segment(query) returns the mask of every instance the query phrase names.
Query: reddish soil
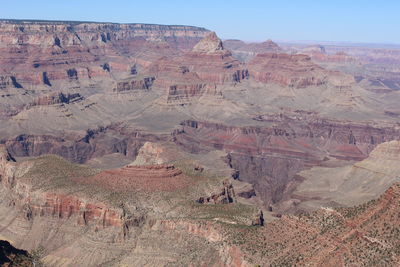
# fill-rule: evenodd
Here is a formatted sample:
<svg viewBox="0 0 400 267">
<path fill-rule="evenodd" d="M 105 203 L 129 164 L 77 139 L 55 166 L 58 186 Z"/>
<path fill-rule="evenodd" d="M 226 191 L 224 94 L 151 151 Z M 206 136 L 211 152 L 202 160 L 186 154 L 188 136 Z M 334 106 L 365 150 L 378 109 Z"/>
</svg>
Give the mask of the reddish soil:
<svg viewBox="0 0 400 267">
<path fill-rule="evenodd" d="M 157 191 L 175 191 L 186 187 L 191 183 L 190 179 L 179 170 L 172 165 L 155 165 L 153 166 L 128 166 L 120 169 L 108 170 L 91 177 L 82 179 L 82 178 L 75 179 L 78 183 L 89 184 L 103 187 L 117 192 L 130 191 L 135 191 L 139 190 L 152 192 Z"/>
</svg>

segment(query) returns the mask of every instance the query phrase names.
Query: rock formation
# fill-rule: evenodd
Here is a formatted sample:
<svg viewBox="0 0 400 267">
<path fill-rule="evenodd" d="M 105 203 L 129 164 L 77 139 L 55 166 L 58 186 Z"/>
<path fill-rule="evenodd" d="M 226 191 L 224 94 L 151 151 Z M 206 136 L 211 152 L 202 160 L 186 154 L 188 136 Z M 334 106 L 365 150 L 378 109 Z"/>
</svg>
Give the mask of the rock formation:
<svg viewBox="0 0 400 267">
<path fill-rule="evenodd" d="M 149 90 L 151 87 L 155 78 L 153 77 L 146 77 L 142 79 L 134 79 L 129 81 L 119 82 L 117 84 L 116 88 L 114 88 L 114 91 L 119 92 L 129 91 L 134 90 Z"/>
<path fill-rule="evenodd" d="M 59 93 L 54 93 L 47 95 L 36 98 L 30 105 L 31 106 L 36 106 L 60 104 L 68 104 L 73 102 L 82 100 L 84 98 L 78 93 L 69 94 Z"/>
<path fill-rule="evenodd" d="M 310 57 L 305 55 L 270 54 L 258 54 L 250 61 L 248 65 L 250 76 L 257 81 L 267 83 L 274 83 L 295 88 L 303 88 L 311 86 L 319 86 L 330 83 L 337 87 L 350 87 L 355 80 L 350 76 L 336 72 L 328 71 L 312 62 Z"/>
<path fill-rule="evenodd" d="M 223 44 L 224 44 L 226 48 L 232 51 L 233 56 L 244 62 L 247 62 L 252 59 L 255 55 L 259 54 L 268 53 L 278 53 L 283 51 L 276 43 L 269 39 L 268 40 L 260 43 L 246 43 L 242 41 L 238 40 L 225 40 Z"/>
<path fill-rule="evenodd" d="M 3 20 L 0 24 L 0 41 L 2 45 L 0 53 L 10 55 L 1 60 L 2 68 L 0 75 L 8 75 L 15 73 L 13 85 L 17 82 L 22 85 L 51 86 L 55 81 L 82 80 L 89 80 L 98 77 L 109 78 L 109 71 L 127 71 L 131 62 L 120 54 L 130 53 L 143 44 L 143 39 L 162 37 L 168 45 L 177 49 L 189 49 L 209 32 L 202 28 L 183 26 L 172 26 L 137 24 L 116 24 L 98 23 L 22 21 Z M 114 59 L 110 62 L 102 63 L 103 58 L 111 55 Z"/>
<path fill-rule="evenodd" d="M 132 256 L 138 264 L 151 259 L 135 252 L 125 254 L 133 242 L 139 242 L 142 249 L 148 251 L 155 250 L 144 244 L 149 243 L 154 244 L 153 240 L 162 240 L 167 244 L 158 246 L 159 252 L 169 256 L 167 262 L 187 263 L 188 259 L 171 255 L 175 254 L 183 255 L 190 253 L 178 239 L 191 244 L 191 248 L 204 246 L 204 240 L 211 242 L 207 247 L 211 250 L 196 257 L 195 262 L 217 262 L 223 265 L 229 265 L 224 258 L 220 258 L 218 251 L 214 246 L 226 246 L 222 233 L 212 220 L 205 225 L 193 216 L 193 205 L 187 204 L 193 196 L 187 189 L 188 187 L 201 189 L 204 185 L 199 184 L 172 165 L 134 166 L 100 172 L 85 166 L 72 164 L 58 157 L 49 155 L 23 162 L 14 162 L 2 145 L 0 161 L 1 184 L 0 191 L 4 197 L 0 209 L 11 210 L 10 218 L 14 218 L 8 223 L 17 229 L 31 224 L 33 230 L 14 232 L 12 227 L 2 233 L 5 237 L 13 240 L 27 249 L 41 245 L 46 249 L 46 255 L 43 259 L 44 263 L 58 266 L 63 263 L 79 264 L 83 262 L 90 267 L 109 261 L 109 257 L 118 257 L 118 261 L 130 262 Z M 230 200 L 233 192 L 231 183 L 223 182 L 225 192 L 220 196 L 220 201 Z M 216 218 L 230 221 L 247 222 L 248 213 L 239 214 L 232 218 L 227 212 L 229 218 Z M 97 257 L 83 260 L 87 249 L 91 249 Z M 43 233 L 47 236 L 45 242 L 30 240 Z M 105 251 L 103 246 L 109 246 L 111 243 L 114 248 L 105 257 L 101 256 Z M 207 216 L 220 216 L 211 212 L 206 209 L 198 213 Z M 69 251 L 74 250 L 76 242 L 80 243 L 79 248 L 71 258 Z M 165 259 L 159 258 L 154 263 L 166 263 Z M 63 241 L 63 249 L 59 249 L 58 243 Z M 195 176 L 201 181 L 206 178 Z M 175 247 L 171 250 L 167 249 L 171 245 Z M 62 232 L 61 236 L 53 231 Z M 206 257 L 209 252 L 213 257 Z M 167 202 L 164 196 L 169 196 Z M 174 214 L 179 214 L 176 220 Z M 7 221 L 1 220 L 1 225 Z M 69 232 L 63 232 L 68 228 Z M 10 179 L 13 183 L 9 184 Z"/>
<path fill-rule="evenodd" d="M 210 54 L 214 53 L 218 53 L 218 54 L 224 50 L 222 41 L 219 39 L 215 32 L 212 32 L 208 34 L 193 47 L 192 52 L 203 53 Z"/>
<path fill-rule="evenodd" d="M 75 180 L 80 183 L 92 186 L 101 187 L 117 192 L 133 192 L 141 190 L 142 191 L 152 192 L 157 191 L 173 191 L 187 187 L 191 182 L 182 172 L 173 165 L 159 165 L 137 166 L 131 166 L 133 165 L 120 169 L 110 170 L 104 171 L 94 176 L 84 180 Z"/>
<path fill-rule="evenodd" d="M 264 221 L 265 221 L 264 219 L 263 212 L 260 210 L 256 215 L 253 220 L 252 223 L 253 226 L 264 226 Z"/>
<path fill-rule="evenodd" d="M 183 132 L 176 134 L 176 143 L 196 151 L 195 146 L 200 147 L 204 146 L 221 149 L 230 152 L 230 164 L 239 171 L 239 179 L 254 184 L 256 189 L 265 203 L 273 203 L 283 199 L 289 187 L 297 179 L 295 174 L 302 169 L 323 164 L 326 159 L 333 158 L 340 160 L 360 160 L 365 159 L 372 149 L 378 144 L 388 140 L 398 139 L 400 134 L 397 130 L 381 129 L 356 125 L 349 125 L 336 121 L 313 121 L 308 117 L 307 127 L 303 127 L 300 120 L 288 117 L 280 116 L 278 117 L 266 117 L 264 122 L 273 122 L 270 127 L 237 127 L 213 123 L 193 121 L 187 121 L 183 123 Z M 382 131 L 387 136 L 381 136 Z"/>
<path fill-rule="evenodd" d="M 47 251 L 42 260 L 49 266 L 188 266 L 316 265 L 394 265 L 398 263 L 397 238 L 398 191 L 396 185 L 385 192 L 397 179 L 398 142 L 400 135 L 398 120 L 400 116 L 398 87 L 398 54 L 395 50 L 330 46 L 305 48 L 301 45 L 276 44 L 271 41 L 247 44 L 240 41 L 222 42 L 215 33 L 198 27 L 77 22 L 3 21 L 0 25 L 0 218 L 1 238 L 22 249 L 31 250 L 43 245 Z M 315 211 L 299 216 L 295 215 L 306 211 Z M 370 200 L 383 193 L 379 200 Z"/>
<path fill-rule="evenodd" d="M 143 146 L 141 147 L 135 160 L 131 165 L 133 166 L 148 165 L 159 165 L 167 163 L 169 161 L 168 157 L 169 151 L 165 151 L 167 150 L 162 146 L 156 143 L 149 142 L 145 142 Z"/>
<path fill-rule="evenodd" d="M 234 189 L 232 183 L 228 180 L 224 180 L 222 189 L 219 192 L 211 194 L 211 196 L 207 197 L 200 197 L 197 201 L 198 203 L 203 204 L 227 204 L 232 203 L 236 201 L 236 197 Z"/>
<path fill-rule="evenodd" d="M 163 57 L 149 67 L 148 73 L 156 73 L 156 78 L 154 86 L 167 89 L 166 99 L 167 103 L 186 103 L 204 95 L 219 96 L 221 93 L 217 90 L 217 86 L 228 83 L 229 84 L 240 82 L 248 78 L 248 72 L 240 62 L 234 59 L 229 51 L 224 49 L 221 41 L 213 31 L 203 38 L 191 51 L 183 53 L 180 57 Z"/>
</svg>

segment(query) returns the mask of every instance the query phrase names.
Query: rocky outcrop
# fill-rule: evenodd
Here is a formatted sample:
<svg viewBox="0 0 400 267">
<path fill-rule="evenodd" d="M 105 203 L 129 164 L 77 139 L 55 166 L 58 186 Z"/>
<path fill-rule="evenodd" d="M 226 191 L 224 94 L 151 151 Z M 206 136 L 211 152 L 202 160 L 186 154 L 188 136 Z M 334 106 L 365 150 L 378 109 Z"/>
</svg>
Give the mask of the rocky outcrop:
<svg viewBox="0 0 400 267">
<path fill-rule="evenodd" d="M 246 79 L 248 75 L 246 70 L 242 64 L 233 58 L 230 51 L 224 49 L 221 41 L 214 33 L 210 33 L 195 46 L 191 52 L 186 53 L 182 59 L 183 65 L 188 67 L 190 72 L 191 71 L 195 72 L 199 77 L 201 79 L 209 83 L 214 83 L 218 84 L 226 82 L 239 82 L 243 79 Z"/>
<path fill-rule="evenodd" d="M 251 225 L 252 223 L 252 226 L 264 226 L 264 220 L 265 222 L 264 218 L 263 213 L 261 210 L 254 216 L 254 220 L 253 218 Z"/>
<path fill-rule="evenodd" d="M 145 142 L 143 146 L 141 147 L 135 160 L 131 165 L 135 166 L 154 165 L 159 165 L 167 163 L 169 161 L 168 157 L 169 151 L 167 151 L 164 147 L 159 144 L 150 142 Z"/>
<path fill-rule="evenodd" d="M 227 204 L 232 203 L 236 201 L 236 197 L 234 189 L 232 183 L 228 180 L 230 179 L 227 179 L 223 181 L 223 186 L 220 192 L 214 193 L 210 195 L 212 196 L 206 197 L 200 197 L 197 201 L 197 203 L 204 204 Z"/>
<path fill-rule="evenodd" d="M 209 54 L 214 53 L 219 53 L 224 50 L 222 41 L 219 39 L 215 32 L 211 32 L 201 40 L 193 47 L 192 52 L 201 53 L 205 53 Z"/>
<path fill-rule="evenodd" d="M 222 93 L 218 91 L 215 86 L 209 86 L 206 84 L 199 83 L 201 84 L 194 84 L 190 85 L 184 84 L 176 85 L 170 85 L 167 92 L 166 102 L 173 104 L 184 104 L 191 103 L 195 99 L 207 95 L 211 96 L 220 97 Z"/>
<path fill-rule="evenodd" d="M 355 82 L 353 77 L 339 72 L 331 71 L 326 70 L 312 62 L 310 57 L 305 55 L 299 55 L 279 54 L 270 53 L 266 54 L 259 54 L 252 59 L 248 64 L 249 73 L 251 78 L 259 82 L 266 83 L 275 83 L 284 86 L 296 88 L 303 88 L 311 86 L 319 86 L 330 83 L 336 87 L 342 88 L 351 86 Z"/>
<path fill-rule="evenodd" d="M 92 224 L 104 227 L 113 226 L 123 227 L 127 220 L 123 210 L 112 208 L 101 202 L 95 202 L 80 198 L 76 196 L 60 193 L 37 191 L 33 190 L 33 185 L 21 180 L 25 173 L 30 171 L 35 165 L 23 163 L 21 164 L 14 161 L 3 144 L 0 148 L 0 179 L 2 188 L 7 189 L 9 194 L 7 197 L 12 204 L 22 208 L 25 214 L 26 220 L 32 220 L 37 216 L 55 216 L 61 219 L 76 218 L 77 225 L 85 225 Z"/>
<path fill-rule="evenodd" d="M 118 82 L 116 88 L 112 89 L 116 92 L 120 92 L 136 90 L 149 90 L 151 87 L 155 79 L 155 77 L 146 77 L 142 79 L 135 79 L 128 81 Z"/>
<path fill-rule="evenodd" d="M 179 56 L 175 57 L 163 57 L 149 67 L 148 72 L 153 73 L 157 73 L 154 86 L 159 87 L 166 88 L 167 92 L 166 97 L 166 103 L 177 103 L 188 102 L 204 95 L 219 96 L 222 94 L 217 90 L 217 85 L 238 83 L 248 78 L 248 72 L 244 65 L 232 57 L 231 53 L 223 48 L 222 41 L 217 37 L 215 33 L 210 33 L 199 42 L 190 52 L 186 52 Z"/>
<path fill-rule="evenodd" d="M 124 210 L 112 208 L 100 202 L 97 203 L 85 200 L 69 195 L 47 192 L 43 194 L 43 198 L 35 200 L 39 202 L 25 203 L 24 208 L 26 212 L 26 217 L 28 220 L 32 220 L 37 216 L 51 216 L 63 219 L 75 218 L 77 225 L 92 225 L 104 228 L 105 227 L 113 226 L 123 228 L 127 221 L 124 215 Z"/>
<path fill-rule="evenodd" d="M 74 93 L 70 94 L 70 93 L 66 94 L 62 93 L 55 93 L 43 96 L 42 96 L 35 99 L 29 106 L 29 107 L 34 106 L 45 106 L 59 104 L 68 104 L 79 101 L 83 100 L 83 97 L 78 93 Z"/>
<path fill-rule="evenodd" d="M 0 180 L 1 184 L 7 188 L 12 188 L 15 184 L 15 174 L 14 176 L 16 166 L 15 165 L 15 160 L 9 153 L 4 145 L 0 145 Z"/>
</svg>

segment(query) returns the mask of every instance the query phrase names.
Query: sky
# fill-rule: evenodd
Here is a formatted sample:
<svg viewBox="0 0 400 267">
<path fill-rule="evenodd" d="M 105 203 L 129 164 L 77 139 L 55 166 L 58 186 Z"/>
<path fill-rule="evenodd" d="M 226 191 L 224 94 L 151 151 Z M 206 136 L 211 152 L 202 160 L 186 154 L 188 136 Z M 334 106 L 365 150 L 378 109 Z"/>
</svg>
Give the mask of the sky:
<svg viewBox="0 0 400 267">
<path fill-rule="evenodd" d="M 15 19 L 71 20 L 127 23 L 144 23 L 200 26 L 215 31 L 221 39 L 239 39 L 247 41 L 263 41 L 269 39 L 280 41 L 298 41 L 302 40 L 319 41 L 374 43 L 383 43 L 400 44 L 400 0 L 263 0 L 201 0 L 197 1 L 183 0 L 144 0 L 138 1 L 132 0 L 1 0 L 0 18 Z"/>
</svg>

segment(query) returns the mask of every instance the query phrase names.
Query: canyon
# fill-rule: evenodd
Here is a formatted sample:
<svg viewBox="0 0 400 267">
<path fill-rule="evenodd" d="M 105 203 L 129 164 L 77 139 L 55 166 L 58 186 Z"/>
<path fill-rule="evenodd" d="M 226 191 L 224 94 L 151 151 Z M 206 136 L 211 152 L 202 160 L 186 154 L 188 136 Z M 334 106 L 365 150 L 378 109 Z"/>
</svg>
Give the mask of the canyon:
<svg viewBox="0 0 400 267">
<path fill-rule="evenodd" d="M 400 154 L 399 93 L 396 80 L 398 51 L 380 48 L 288 44 L 272 42 L 248 43 L 238 40 L 221 40 L 216 33 L 201 27 L 83 22 L 0 20 L 0 239 L 31 253 L 43 247 L 42 262 L 50 266 L 219 266 L 334 265 L 357 266 L 363 264 L 395 265 L 399 263 L 397 232 L 399 187 L 397 160 Z"/>
</svg>

